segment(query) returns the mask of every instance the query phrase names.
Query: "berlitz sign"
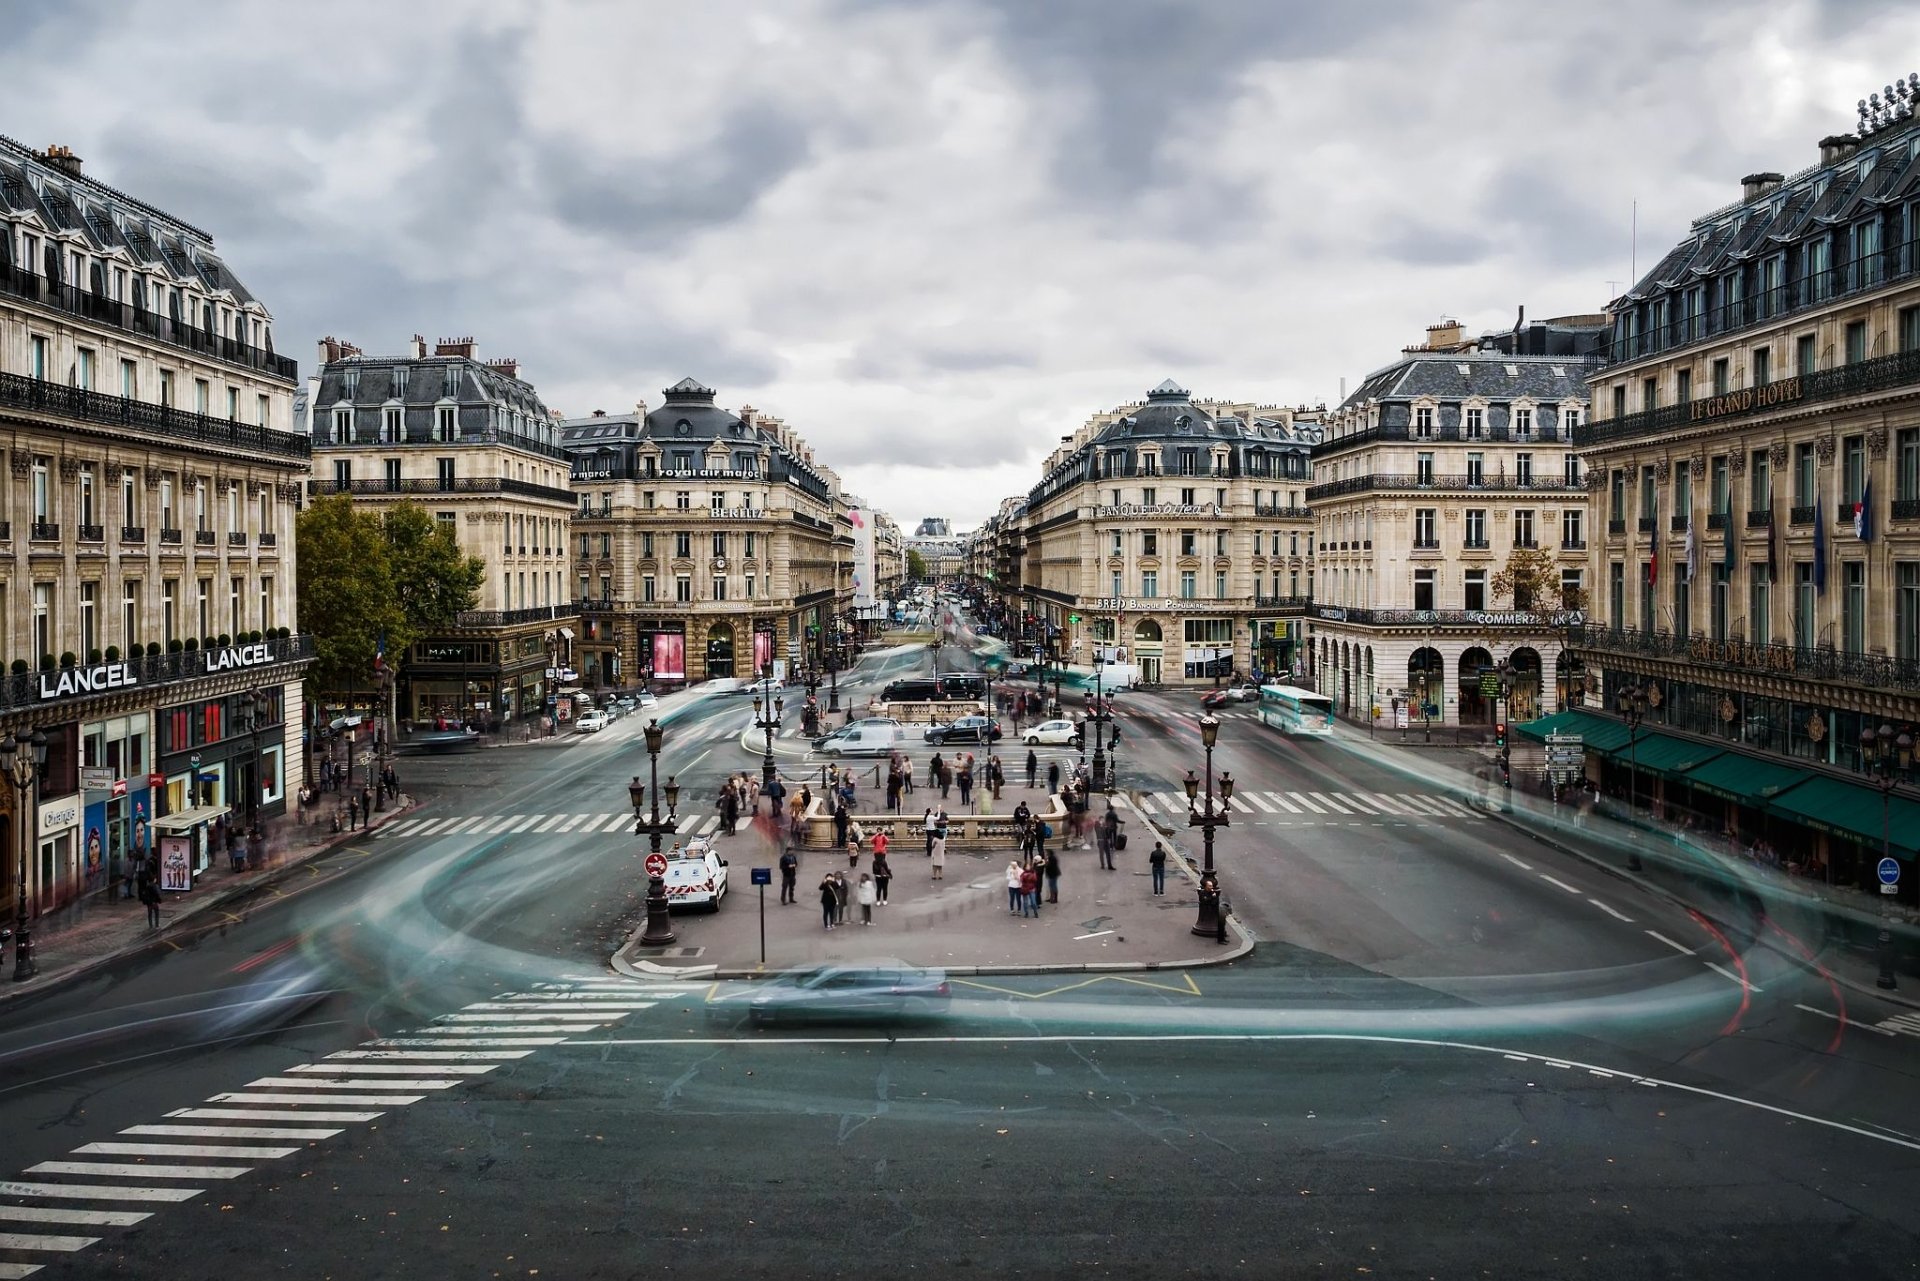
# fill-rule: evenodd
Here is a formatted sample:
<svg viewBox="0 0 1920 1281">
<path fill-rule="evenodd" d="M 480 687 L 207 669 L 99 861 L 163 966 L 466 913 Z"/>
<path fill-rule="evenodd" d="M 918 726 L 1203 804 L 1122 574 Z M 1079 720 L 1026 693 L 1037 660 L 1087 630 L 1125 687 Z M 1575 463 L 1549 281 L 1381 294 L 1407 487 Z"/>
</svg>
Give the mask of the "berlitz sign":
<svg viewBox="0 0 1920 1281">
<path fill-rule="evenodd" d="M 39 678 L 39 698 L 44 701 L 84 693 L 96 693 L 138 685 L 138 678 L 131 665 L 122 662 L 65 669 L 55 672 L 41 672 Z"/>
<path fill-rule="evenodd" d="M 1097 506 L 1092 510 L 1095 518 L 1153 516 L 1207 516 L 1219 514 L 1214 503 L 1194 504 L 1169 504 L 1128 504 Z"/>
<path fill-rule="evenodd" d="M 251 667 L 273 662 L 269 644 L 261 642 L 252 644 L 231 647 L 221 650 L 210 650 L 205 653 L 205 670 L 210 674 L 219 671 Z"/>
</svg>

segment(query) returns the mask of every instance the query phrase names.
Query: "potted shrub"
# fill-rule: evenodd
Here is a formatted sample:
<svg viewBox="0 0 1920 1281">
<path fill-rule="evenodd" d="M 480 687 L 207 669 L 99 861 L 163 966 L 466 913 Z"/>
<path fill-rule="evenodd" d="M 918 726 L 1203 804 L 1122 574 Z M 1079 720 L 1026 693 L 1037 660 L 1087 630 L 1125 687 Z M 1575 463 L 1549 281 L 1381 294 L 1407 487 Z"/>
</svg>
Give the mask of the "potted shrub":
<svg viewBox="0 0 1920 1281">
<path fill-rule="evenodd" d="M 17 675 L 30 673 L 31 665 L 25 658 L 17 658 L 11 662 L 11 669 L 12 673 Z"/>
<path fill-rule="evenodd" d="M 59 664 L 61 669 L 66 670 L 74 668 L 77 664 L 77 656 L 71 651 L 63 651 L 60 657 Z"/>
<path fill-rule="evenodd" d="M 221 633 L 217 638 L 217 648 L 229 648 L 232 642 L 229 634 Z M 212 648 L 216 647 L 213 643 L 207 647 Z"/>
<path fill-rule="evenodd" d="M 97 648 L 89 649 L 87 661 L 88 665 L 92 666 L 100 664 L 102 660 L 102 652 Z"/>
<path fill-rule="evenodd" d="M 53 671 L 56 667 L 56 660 L 52 654 L 43 654 L 40 659 L 39 665 L 40 671 Z"/>
<path fill-rule="evenodd" d="M 146 646 L 146 653 L 148 657 L 158 657 L 162 652 L 161 645 L 157 642 L 149 642 Z"/>
<path fill-rule="evenodd" d="M 169 654 L 177 654 L 183 651 L 183 644 L 180 639 L 175 638 L 168 641 L 166 645 L 166 652 Z"/>
<path fill-rule="evenodd" d="M 184 642 L 184 650 L 187 652 L 196 652 L 199 648 L 199 641 L 195 638 L 189 637 Z"/>
<path fill-rule="evenodd" d="M 121 652 L 118 646 L 111 645 L 106 648 L 105 655 L 106 661 L 110 663 L 118 663 L 121 659 Z"/>
</svg>

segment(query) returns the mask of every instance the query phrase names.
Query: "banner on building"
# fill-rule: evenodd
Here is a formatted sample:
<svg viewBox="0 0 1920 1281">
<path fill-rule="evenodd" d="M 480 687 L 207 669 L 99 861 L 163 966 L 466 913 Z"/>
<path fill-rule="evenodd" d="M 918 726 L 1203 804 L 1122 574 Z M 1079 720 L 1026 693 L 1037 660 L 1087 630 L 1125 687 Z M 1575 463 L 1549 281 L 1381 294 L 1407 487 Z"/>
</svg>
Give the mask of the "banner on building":
<svg viewBox="0 0 1920 1281">
<path fill-rule="evenodd" d="M 653 676 L 658 679 L 685 680 L 685 636 L 678 633 L 656 633 L 653 637 Z"/>
<path fill-rule="evenodd" d="M 856 507 L 849 510 L 849 519 L 852 526 L 854 546 L 853 577 L 853 606 L 856 611 L 871 610 L 875 604 L 875 556 L 872 512 Z"/>
</svg>

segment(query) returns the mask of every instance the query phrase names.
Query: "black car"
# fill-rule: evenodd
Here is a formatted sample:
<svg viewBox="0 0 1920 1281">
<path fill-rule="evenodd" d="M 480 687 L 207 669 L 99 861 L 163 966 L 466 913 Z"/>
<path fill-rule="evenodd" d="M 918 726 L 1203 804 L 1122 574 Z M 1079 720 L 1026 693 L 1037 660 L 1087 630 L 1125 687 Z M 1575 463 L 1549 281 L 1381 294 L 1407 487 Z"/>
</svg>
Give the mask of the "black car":
<svg viewBox="0 0 1920 1281">
<path fill-rule="evenodd" d="M 952 742 L 984 743 L 999 739 L 1003 734 L 999 724 L 982 715 L 961 716 L 948 724 L 936 724 L 927 729 L 924 734 L 925 741 L 931 744 L 944 744 Z"/>
</svg>

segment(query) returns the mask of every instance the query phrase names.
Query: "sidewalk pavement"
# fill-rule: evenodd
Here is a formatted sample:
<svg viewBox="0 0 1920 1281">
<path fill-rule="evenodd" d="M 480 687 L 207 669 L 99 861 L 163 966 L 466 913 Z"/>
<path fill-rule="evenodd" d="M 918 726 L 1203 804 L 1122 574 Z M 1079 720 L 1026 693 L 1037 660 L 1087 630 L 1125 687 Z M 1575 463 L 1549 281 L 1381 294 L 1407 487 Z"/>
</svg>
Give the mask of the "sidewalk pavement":
<svg viewBox="0 0 1920 1281">
<path fill-rule="evenodd" d="M 1455 781 L 1496 818 L 1557 849 L 1656 894 L 1725 928 L 1722 906 L 1698 892 L 1703 882 L 1757 898 L 1771 917 L 1789 909 L 1812 913 L 1830 925 L 1841 923 L 1861 932 L 1877 932 L 1881 923 L 1871 899 L 1855 888 L 1829 885 L 1723 853 L 1693 834 L 1663 823 L 1643 811 L 1632 814 L 1610 797 L 1599 811 L 1582 816 L 1570 805 L 1555 806 L 1549 796 L 1518 777 L 1511 791 L 1475 777 L 1494 763 L 1493 750 L 1463 747 L 1441 755 L 1441 764 L 1461 771 Z M 1858 993 L 1919 1010 L 1920 997 L 1901 989 L 1880 989 L 1878 958 L 1830 938 L 1804 940 L 1818 950 L 1811 956 L 1767 932 L 1753 934 L 1753 941 L 1803 969 L 1826 976 Z M 1624 865 L 1627 850 L 1636 844 L 1646 871 L 1631 874 Z M 1434 754 L 1422 751 L 1420 769 L 1432 770 Z M 1912 928 L 1904 913 L 1891 924 L 1906 933 Z"/>
<path fill-rule="evenodd" d="M 923 843 L 896 842 L 891 853 L 890 903 L 873 907 L 873 925 L 863 925 L 857 900 L 849 902 L 847 922 L 830 931 L 824 926 L 818 887 L 827 872 L 850 869 L 843 850 L 801 850 L 796 904 L 779 903 L 778 845 L 764 816 L 736 837 L 717 840 L 716 847 L 728 861 L 729 892 L 718 912 L 675 912 L 676 944 L 661 950 L 641 947 L 642 919 L 611 961 L 614 970 L 638 978 L 753 978 L 807 964 L 891 957 L 961 975 L 1148 970 L 1216 965 L 1241 958 L 1252 950 L 1252 938 L 1239 930 L 1227 945 L 1190 934 L 1197 910 L 1194 880 L 1176 860 L 1169 860 L 1165 896 L 1152 896 L 1147 857 L 1153 840 L 1144 823 L 1129 823 L 1129 848 L 1115 855 L 1117 871 L 1102 870 L 1094 848 L 1063 850 L 1058 903 L 1044 903 L 1037 919 L 1010 913 L 1004 873 L 1010 853 L 948 850 L 944 880 L 934 882 Z M 762 962 L 758 887 L 749 883 L 754 865 L 773 869 L 765 894 L 765 958 Z M 871 856 L 863 853 L 858 871 L 870 871 Z"/>
<path fill-rule="evenodd" d="M 260 887 L 271 885 L 327 853 L 364 837 L 365 833 L 413 809 L 415 802 L 403 793 L 399 801 L 374 814 L 368 826 L 335 834 L 321 816 L 331 808 L 316 805 L 311 821 L 302 825 L 288 818 L 269 831 L 266 867 L 235 873 L 221 851 L 209 868 L 196 877 L 191 892 L 163 894 L 160 930 L 148 929 L 145 906 L 125 897 L 109 902 L 103 889 L 35 920 L 31 927 L 36 974 L 29 982 L 0 984 L 0 1004 L 71 980 L 148 945 L 181 924 L 210 913 Z"/>
</svg>

